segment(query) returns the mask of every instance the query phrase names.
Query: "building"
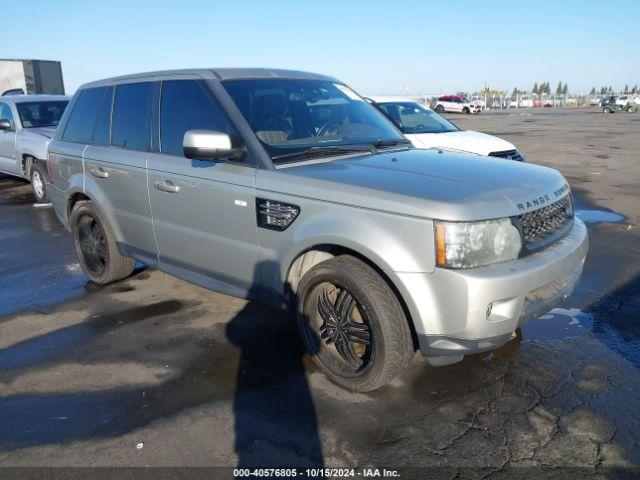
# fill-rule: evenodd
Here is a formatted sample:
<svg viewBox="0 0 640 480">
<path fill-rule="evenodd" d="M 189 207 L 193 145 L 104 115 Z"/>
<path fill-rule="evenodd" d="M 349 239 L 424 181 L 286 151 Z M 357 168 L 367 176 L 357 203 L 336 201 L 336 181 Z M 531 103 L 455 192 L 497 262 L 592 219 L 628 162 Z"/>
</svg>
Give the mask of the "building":
<svg viewBox="0 0 640 480">
<path fill-rule="evenodd" d="M 60 61 L 14 59 L 0 59 L 0 96 L 6 92 L 16 90 L 15 93 L 36 94 L 65 94 L 61 65 Z"/>
</svg>

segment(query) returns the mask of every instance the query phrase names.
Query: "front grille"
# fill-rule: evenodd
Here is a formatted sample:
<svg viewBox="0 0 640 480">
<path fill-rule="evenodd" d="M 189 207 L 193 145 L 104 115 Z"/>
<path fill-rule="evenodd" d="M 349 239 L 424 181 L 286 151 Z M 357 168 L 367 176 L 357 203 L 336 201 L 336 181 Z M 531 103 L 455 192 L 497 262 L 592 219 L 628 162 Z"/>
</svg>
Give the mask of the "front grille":
<svg viewBox="0 0 640 480">
<path fill-rule="evenodd" d="M 551 204 L 534 211 L 523 214 L 518 217 L 521 231 L 529 249 L 534 249 L 542 246 L 557 238 L 569 228 L 573 220 L 573 210 L 571 196 L 567 195 L 562 199 Z"/>
<path fill-rule="evenodd" d="M 524 160 L 521 154 L 516 150 L 505 150 L 507 151 L 502 151 L 490 152 L 488 156 L 497 157 L 513 160 L 518 161 L 522 161 Z"/>
</svg>

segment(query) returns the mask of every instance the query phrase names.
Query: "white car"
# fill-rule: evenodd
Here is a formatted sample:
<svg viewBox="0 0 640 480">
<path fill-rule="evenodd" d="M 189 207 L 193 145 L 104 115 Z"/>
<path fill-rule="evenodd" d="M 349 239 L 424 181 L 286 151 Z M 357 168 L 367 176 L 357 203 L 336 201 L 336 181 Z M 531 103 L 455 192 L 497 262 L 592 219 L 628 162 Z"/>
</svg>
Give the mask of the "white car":
<svg viewBox="0 0 640 480">
<path fill-rule="evenodd" d="M 415 101 L 404 98 L 380 97 L 368 97 L 372 104 L 397 126 L 416 148 L 438 148 L 451 151 L 464 152 L 496 157 L 519 161 L 525 161 L 523 157 L 512 143 L 498 137 L 474 131 L 460 129 L 441 115 Z"/>
<path fill-rule="evenodd" d="M 0 97 L 0 173 L 6 174 L 30 180 L 37 203 L 47 203 L 46 181 L 47 176 L 47 146 L 55 134 L 58 123 L 69 101 L 69 97 L 58 95 L 18 95 Z"/>
<path fill-rule="evenodd" d="M 619 105 L 623 107 L 626 107 L 629 101 L 629 97 L 627 96 L 628 95 L 618 96 L 615 102 L 618 106 Z"/>
<path fill-rule="evenodd" d="M 482 106 L 477 102 L 472 102 L 460 96 L 452 95 L 440 97 L 436 100 L 434 108 L 436 112 L 441 113 L 446 112 L 470 114 L 471 113 L 478 113 L 482 110 Z"/>
</svg>

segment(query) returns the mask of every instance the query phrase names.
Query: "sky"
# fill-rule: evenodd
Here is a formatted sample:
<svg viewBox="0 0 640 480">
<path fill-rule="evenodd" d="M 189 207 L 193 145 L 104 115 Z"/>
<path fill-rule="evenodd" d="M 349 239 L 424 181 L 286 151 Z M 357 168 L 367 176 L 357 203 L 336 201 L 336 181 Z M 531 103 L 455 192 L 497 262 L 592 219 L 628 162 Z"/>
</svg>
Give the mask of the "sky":
<svg viewBox="0 0 640 480">
<path fill-rule="evenodd" d="M 570 92 L 577 93 L 611 85 L 615 90 L 640 83 L 640 0 L 576 1 L 447 1 L 381 0 L 357 1 L 341 0 L 226 0 L 180 0 L 176 1 L 146 0 L 33 0 L 8 2 L 2 6 L 3 26 L 0 30 L 0 58 L 29 58 L 61 61 L 67 94 L 85 82 L 123 74 L 165 69 L 211 67 L 268 67 L 306 70 L 337 77 L 363 94 L 388 93 L 449 93 L 480 90 L 486 86 L 500 90 L 531 89 L 534 83 L 549 81 L 554 91 L 558 81 L 567 82 Z"/>
</svg>

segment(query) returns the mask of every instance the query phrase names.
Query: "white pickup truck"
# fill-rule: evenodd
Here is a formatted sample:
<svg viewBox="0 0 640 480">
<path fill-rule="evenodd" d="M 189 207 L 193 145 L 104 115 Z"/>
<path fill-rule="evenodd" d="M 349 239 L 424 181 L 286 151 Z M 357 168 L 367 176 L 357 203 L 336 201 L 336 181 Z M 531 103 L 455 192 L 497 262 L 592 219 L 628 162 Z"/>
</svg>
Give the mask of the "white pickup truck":
<svg viewBox="0 0 640 480">
<path fill-rule="evenodd" d="M 30 180 L 37 203 L 47 203 L 46 178 L 47 145 L 56 132 L 56 128 L 69 101 L 69 97 L 58 95 L 17 95 L 0 97 L 0 173 L 6 174 Z"/>
</svg>

